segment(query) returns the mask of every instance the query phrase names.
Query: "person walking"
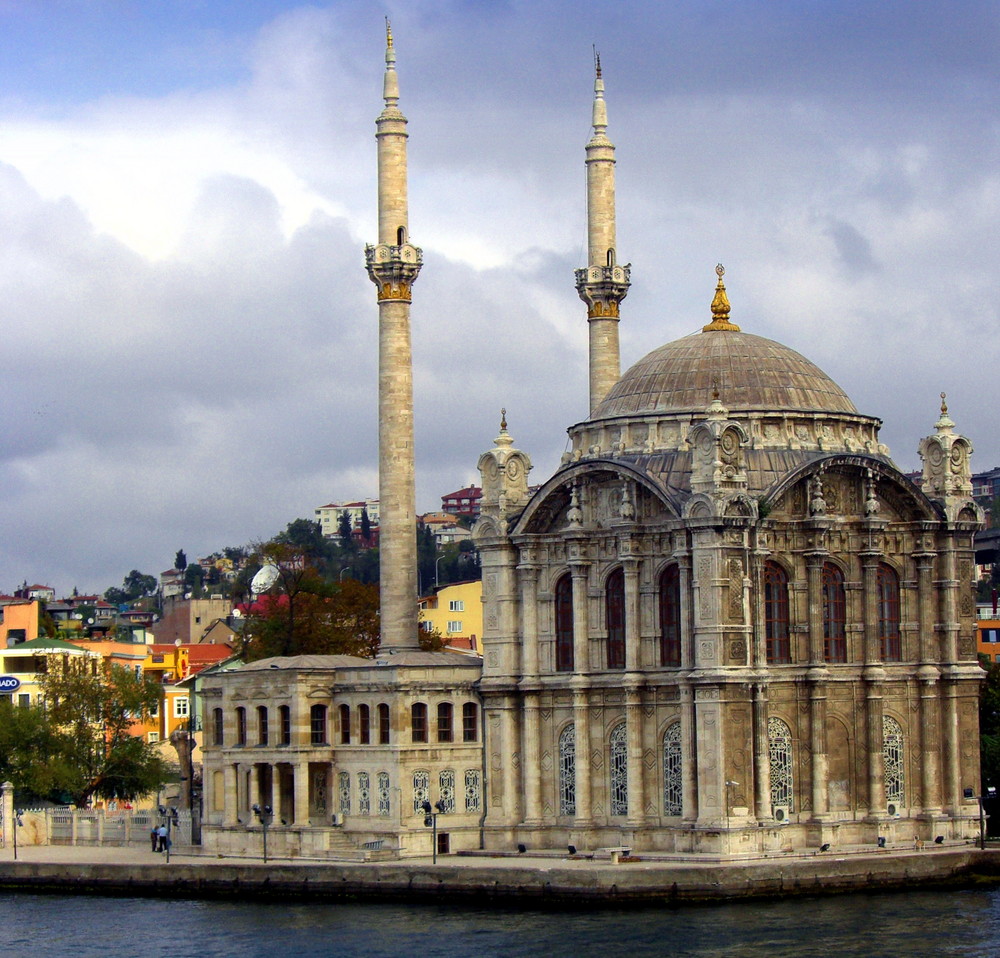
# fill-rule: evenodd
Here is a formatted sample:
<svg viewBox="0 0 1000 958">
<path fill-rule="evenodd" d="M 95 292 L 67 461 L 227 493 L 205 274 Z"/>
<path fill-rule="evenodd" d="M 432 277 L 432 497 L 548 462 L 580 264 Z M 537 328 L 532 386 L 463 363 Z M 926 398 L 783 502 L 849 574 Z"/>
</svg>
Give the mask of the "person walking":
<svg viewBox="0 0 1000 958">
<path fill-rule="evenodd" d="M 165 852 L 167 848 L 167 828 L 165 824 L 161 824 L 157 829 L 158 843 L 157 852 Z"/>
<path fill-rule="evenodd" d="M 159 839 L 158 830 L 155 825 L 151 829 L 150 835 L 151 843 L 151 852 L 158 852 L 158 841 Z"/>
</svg>

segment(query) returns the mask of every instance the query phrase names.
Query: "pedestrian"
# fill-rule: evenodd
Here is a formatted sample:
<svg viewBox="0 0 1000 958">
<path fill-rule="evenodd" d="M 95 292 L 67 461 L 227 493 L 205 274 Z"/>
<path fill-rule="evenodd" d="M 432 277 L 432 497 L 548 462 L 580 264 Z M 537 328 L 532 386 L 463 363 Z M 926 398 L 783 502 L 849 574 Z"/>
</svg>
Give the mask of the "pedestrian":
<svg viewBox="0 0 1000 958">
<path fill-rule="evenodd" d="M 150 835 L 151 843 L 151 851 L 156 852 L 158 851 L 158 831 L 155 825 L 151 829 Z"/>
<path fill-rule="evenodd" d="M 157 851 L 162 852 L 166 851 L 167 847 L 167 828 L 165 824 L 161 824 L 157 830 L 158 840 L 158 846 Z"/>
</svg>

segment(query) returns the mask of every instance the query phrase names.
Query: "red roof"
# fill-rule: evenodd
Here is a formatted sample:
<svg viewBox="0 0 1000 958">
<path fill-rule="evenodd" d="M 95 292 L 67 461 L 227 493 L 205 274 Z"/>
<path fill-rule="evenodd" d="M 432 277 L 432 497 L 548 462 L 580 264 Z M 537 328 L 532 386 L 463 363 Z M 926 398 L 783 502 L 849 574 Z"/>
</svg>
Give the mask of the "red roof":
<svg viewBox="0 0 1000 958">
<path fill-rule="evenodd" d="M 441 497 L 442 499 L 463 498 L 482 498 L 482 488 L 473 485 L 459 490 Z"/>
</svg>

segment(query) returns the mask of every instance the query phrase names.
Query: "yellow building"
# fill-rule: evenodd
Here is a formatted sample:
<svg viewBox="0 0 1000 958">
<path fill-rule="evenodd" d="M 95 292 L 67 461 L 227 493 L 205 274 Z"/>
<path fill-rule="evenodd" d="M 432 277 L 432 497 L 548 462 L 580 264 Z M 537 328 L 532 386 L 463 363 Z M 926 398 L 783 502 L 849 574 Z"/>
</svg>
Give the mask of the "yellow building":
<svg viewBox="0 0 1000 958">
<path fill-rule="evenodd" d="M 482 580 L 468 580 L 440 587 L 435 593 L 419 599 L 420 621 L 421 630 L 431 632 L 436 631 L 444 638 L 446 645 L 456 649 L 467 649 L 478 653 L 482 651 L 481 641 L 483 626 Z"/>
<path fill-rule="evenodd" d="M 40 677 L 47 673 L 51 657 L 59 657 L 65 660 L 72 656 L 88 656 L 93 659 L 95 671 L 101 656 L 60 640 L 43 637 L 22 642 L 14 647 L 0 650 L 0 697 L 5 698 L 20 706 L 25 706 L 38 704 L 40 693 Z"/>
</svg>

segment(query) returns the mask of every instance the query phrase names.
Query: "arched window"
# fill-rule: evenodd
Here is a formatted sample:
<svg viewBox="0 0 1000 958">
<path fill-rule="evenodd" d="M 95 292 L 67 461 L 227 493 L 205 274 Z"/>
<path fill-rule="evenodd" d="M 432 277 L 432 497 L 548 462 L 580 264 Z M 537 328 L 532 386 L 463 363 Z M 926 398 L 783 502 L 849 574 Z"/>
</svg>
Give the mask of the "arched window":
<svg viewBox="0 0 1000 958">
<path fill-rule="evenodd" d="M 370 777 L 368 771 L 360 771 L 358 774 L 358 813 L 361 815 L 370 815 L 371 805 Z"/>
<path fill-rule="evenodd" d="M 568 574 L 561 577 L 556 586 L 555 597 L 556 671 L 574 671 L 574 634 L 572 580 Z"/>
<path fill-rule="evenodd" d="M 437 705 L 437 741 L 447 743 L 453 741 L 453 707 L 451 703 L 442 702 Z"/>
<path fill-rule="evenodd" d="M 406 243 L 406 231 L 405 227 L 401 226 L 397 228 L 397 245 L 401 246 Z"/>
<path fill-rule="evenodd" d="M 279 745 L 289 745 L 291 741 L 291 729 L 290 706 L 283 705 L 279 707 Z"/>
<path fill-rule="evenodd" d="M 846 634 L 846 600 L 843 574 L 837 566 L 829 562 L 824 564 L 822 571 L 822 584 L 824 639 L 824 660 L 829 663 L 845 663 L 847 659 Z"/>
<path fill-rule="evenodd" d="M 425 703 L 414 703 L 411 707 L 411 741 L 415 743 L 426 743 L 428 739 L 427 726 L 427 707 Z"/>
<path fill-rule="evenodd" d="M 660 665 L 667 667 L 677 667 L 681 665 L 680 593 L 680 583 L 678 565 L 669 565 L 660 576 L 659 589 L 660 644 Z"/>
<path fill-rule="evenodd" d="M 258 745 L 265 746 L 268 744 L 269 735 L 268 710 L 266 706 L 257 706 Z"/>
<path fill-rule="evenodd" d="M 628 815 L 628 787 L 627 734 L 626 724 L 622 722 L 612 730 L 609 741 L 610 763 L 610 814 L 614 816 Z"/>
<path fill-rule="evenodd" d="M 220 747 L 224 745 L 224 712 L 222 708 L 215 708 L 213 711 L 213 744 Z"/>
<path fill-rule="evenodd" d="M 371 731 L 370 724 L 370 706 L 363 704 L 358 707 L 359 729 L 359 744 L 370 744 Z"/>
<path fill-rule="evenodd" d="M 791 654 L 789 618 L 788 577 L 783 567 L 773 561 L 766 561 L 764 567 L 764 601 L 766 656 L 768 664 L 782 664 L 791 662 Z"/>
<path fill-rule="evenodd" d="M 900 591 L 899 578 L 894 569 L 884 563 L 880 563 L 877 569 L 878 615 L 878 627 L 882 661 L 897 662 L 902 660 L 902 650 L 900 628 Z"/>
<path fill-rule="evenodd" d="M 247 731 L 246 710 L 243 706 L 236 709 L 237 729 L 237 737 L 236 744 L 239 746 L 245 746 L 247 741 Z"/>
<path fill-rule="evenodd" d="M 339 707 L 340 735 L 340 744 L 351 744 L 351 738 L 350 705 L 342 704 Z"/>
<path fill-rule="evenodd" d="M 312 706 L 310 710 L 310 738 L 311 744 L 318 745 L 327 744 L 327 706 L 320 704 Z"/>
<path fill-rule="evenodd" d="M 788 725 L 781 720 L 773 717 L 768 719 L 768 732 L 771 802 L 773 811 L 774 806 L 782 806 L 791 809 L 793 805 L 794 792 L 791 732 Z"/>
<path fill-rule="evenodd" d="M 885 797 L 887 804 L 895 804 L 898 810 L 905 803 L 905 777 L 904 746 L 902 729 L 900 723 L 890 716 L 883 716 L 883 744 Z"/>
<path fill-rule="evenodd" d="M 478 739 L 478 708 L 476 703 L 472 702 L 463 703 L 462 715 L 463 727 L 463 742 L 476 742 Z"/>
<path fill-rule="evenodd" d="M 663 738 L 664 809 L 664 816 L 681 816 L 683 811 L 681 722 L 674 722 L 667 728 Z"/>
<path fill-rule="evenodd" d="M 569 724 L 564 729 L 559 738 L 559 789 L 560 815 L 571 816 L 576 814 L 575 789 L 575 728 L 573 724 Z"/>
<path fill-rule="evenodd" d="M 614 570 L 607 579 L 606 592 L 607 661 L 607 668 L 612 669 L 625 669 L 625 593 L 623 572 L 620 568 Z"/>
<path fill-rule="evenodd" d="M 379 744 L 390 744 L 390 710 L 387 704 L 383 703 L 378 705 L 379 740 Z"/>
<path fill-rule="evenodd" d="M 390 796 L 390 778 L 388 772 L 384 771 L 380 771 L 377 776 L 378 815 L 384 817 L 389 816 L 391 811 Z"/>
</svg>

